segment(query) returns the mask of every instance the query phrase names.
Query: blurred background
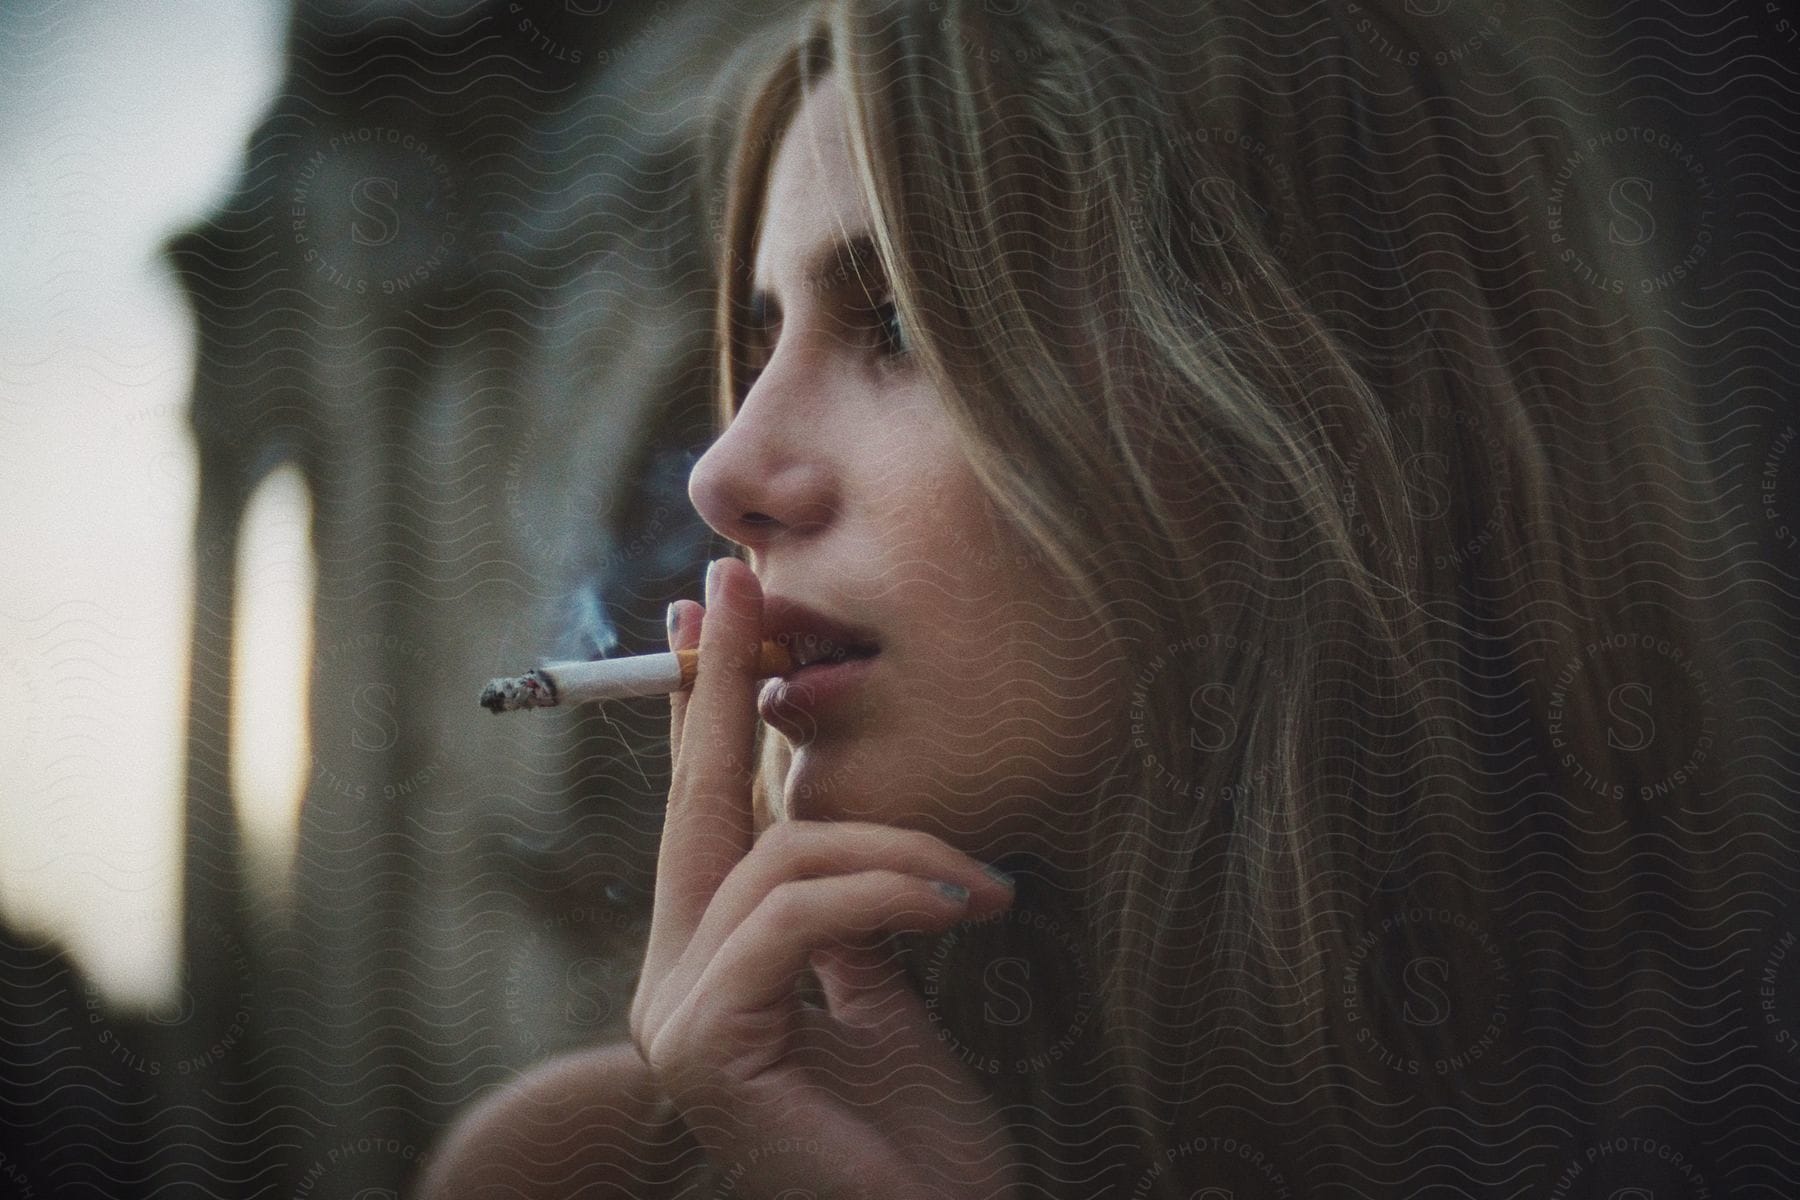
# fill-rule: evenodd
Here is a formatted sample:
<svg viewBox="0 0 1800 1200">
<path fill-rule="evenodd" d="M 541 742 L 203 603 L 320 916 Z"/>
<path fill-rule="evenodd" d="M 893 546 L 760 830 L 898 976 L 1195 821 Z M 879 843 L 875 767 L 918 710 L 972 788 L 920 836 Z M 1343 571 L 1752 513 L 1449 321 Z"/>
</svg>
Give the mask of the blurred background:
<svg viewBox="0 0 1800 1200">
<path fill-rule="evenodd" d="M 686 503 L 686 472 L 708 439 L 709 208 L 732 80 L 784 0 L 288 0 L 7 0 L 0 16 L 0 415 L 0 1123 L 0 1196 L 400 1195 L 450 1115 L 558 1049 L 619 1037 L 645 930 L 667 768 L 666 702 L 494 718 L 474 703 L 483 682 L 545 658 L 638 653 L 663 646 L 662 611 L 722 549 Z M 1800 596 L 1800 461 L 1792 380 L 1800 358 L 1793 138 L 1800 36 L 1786 7 L 1756 0 L 1683 8 L 1493 2 L 1495 27 L 1568 81 L 1572 104 L 1673 133 L 1699 156 L 1686 184 L 1631 193 L 1707 250 L 1668 286 L 1668 309 L 1731 437 L 1733 495 L 1780 591 Z"/>
</svg>

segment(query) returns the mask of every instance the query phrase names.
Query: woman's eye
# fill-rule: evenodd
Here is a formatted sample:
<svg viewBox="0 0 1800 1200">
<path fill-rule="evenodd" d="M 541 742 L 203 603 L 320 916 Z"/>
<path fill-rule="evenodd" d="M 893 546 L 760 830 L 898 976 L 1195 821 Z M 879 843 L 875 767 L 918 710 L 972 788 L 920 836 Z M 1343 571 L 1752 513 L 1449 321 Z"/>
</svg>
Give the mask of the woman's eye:
<svg viewBox="0 0 1800 1200">
<path fill-rule="evenodd" d="M 911 341 L 895 301 L 890 299 L 874 305 L 867 310 L 867 326 L 874 335 L 885 358 L 900 358 L 911 351 Z M 741 405 L 771 356 L 768 348 L 759 344 L 760 339 L 750 338 L 745 346 L 736 374 L 736 394 L 734 407 Z"/>
<path fill-rule="evenodd" d="M 885 351 L 893 355 L 904 354 L 909 347 L 909 342 L 895 301 L 889 300 L 875 306 L 872 312 L 878 327 L 877 331 Z"/>
</svg>

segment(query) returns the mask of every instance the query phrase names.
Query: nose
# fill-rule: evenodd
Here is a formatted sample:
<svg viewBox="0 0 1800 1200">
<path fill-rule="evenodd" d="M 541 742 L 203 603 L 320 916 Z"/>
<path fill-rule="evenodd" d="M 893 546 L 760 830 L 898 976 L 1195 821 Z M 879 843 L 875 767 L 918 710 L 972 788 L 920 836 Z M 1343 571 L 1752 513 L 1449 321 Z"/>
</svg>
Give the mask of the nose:
<svg viewBox="0 0 1800 1200">
<path fill-rule="evenodd" d="M 821 529 L 830 523 L 837 504 L 835 473 L 826 460 L 816 421 L 802 420 L 785 395 L 762 386 L 773 381 L 766 371 L 728 426 L 696 462 L 689 475 L 688 496 L 701 517 L 717 534 L 754 552 L 766 552 L 771 546 Z"/>
</svg>

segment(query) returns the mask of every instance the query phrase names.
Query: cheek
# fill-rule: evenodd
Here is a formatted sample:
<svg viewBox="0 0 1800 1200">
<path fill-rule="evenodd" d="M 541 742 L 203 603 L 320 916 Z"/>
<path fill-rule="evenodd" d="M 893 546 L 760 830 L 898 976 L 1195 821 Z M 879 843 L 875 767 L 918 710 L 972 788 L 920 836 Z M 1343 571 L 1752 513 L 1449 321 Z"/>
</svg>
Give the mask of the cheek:
<svg viewBox="0 0 1800 1200">
<path fill-rule="evenodd" d="M 1109 665 L 1090 624 L 1073 619 L 1034 575 L 1009 566 L 1004 569 L 964 569 L 955 593 L 922 588 L 937 608 L 929 616 L 931 635 L 924 651 L 932 686 L 914 696 L 928 695 L 933 701 L 922 715 L 960 741 L 977 744 L 984 753 L 990 749 L 1041 760 L 1061 755 L 1070 736 L 1093 729 Z"/>
<path fill-rule="evenodd" d="M 1018 577 L 1027 559 L 1022 539 L 1012 534 L 972 477 L 946 477 L 914 506 L 908 523 L 932 573 L 944 579 L 952 595 L 983 598 L 990 605 L 1012 605 L 1029 590 Z"/>
<path fill-rule="evenodd" d="M 1000 574 L 998 586 L 1014 597 L 1004 652 L 1011 664 L 1004 674 L 1007 695 L 1022 719 L 1037 724 L 1043 757 L 1057 774 L 1085 773 L 1096 757 L 1105 755 L 1119 733 L 1128 690 L 1120 646 L 1108 643 L 1100 625 L 1070 594 L 1051 587 L 1047 571 L 1028 560 Z"/>
</svg>

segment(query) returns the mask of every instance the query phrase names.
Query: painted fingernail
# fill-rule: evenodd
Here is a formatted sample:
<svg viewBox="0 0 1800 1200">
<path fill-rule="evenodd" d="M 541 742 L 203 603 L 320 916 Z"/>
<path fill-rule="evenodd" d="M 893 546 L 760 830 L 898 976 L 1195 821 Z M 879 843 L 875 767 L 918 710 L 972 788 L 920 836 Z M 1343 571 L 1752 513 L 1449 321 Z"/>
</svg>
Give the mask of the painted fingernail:
<svg viewBox="0 0 1800 1200">
<path fill-rule="evenodd" d="M 1013 876 L 990 864 L 983 864 L 983 870 L 989 877 L 1003 885 L 1011 888 L 1016 886 Z"/>
<path fill-rule="evenodd" d="M 669 603 L 667 610 L 666 619 L 668 639 L 668 644 L 673 647 L 678 635 L 679 623 L 679 601 Z"/>
<path fill-rule="evenodd" d="M 933 885 L 936 890 L 945 897 L 954 901 L 965 901 L 970 897 L 969 889 L 963 885 L 942 881 L 935 881 Z"/>
</svg>

